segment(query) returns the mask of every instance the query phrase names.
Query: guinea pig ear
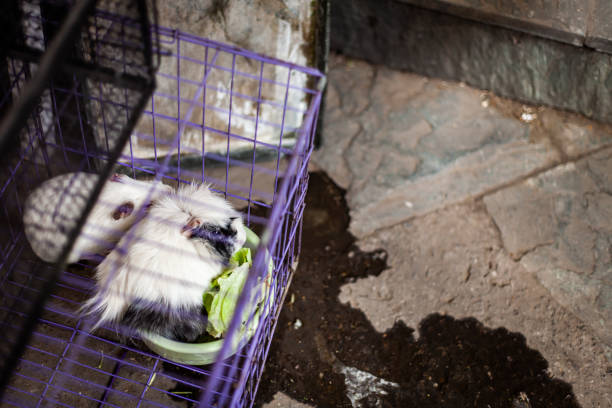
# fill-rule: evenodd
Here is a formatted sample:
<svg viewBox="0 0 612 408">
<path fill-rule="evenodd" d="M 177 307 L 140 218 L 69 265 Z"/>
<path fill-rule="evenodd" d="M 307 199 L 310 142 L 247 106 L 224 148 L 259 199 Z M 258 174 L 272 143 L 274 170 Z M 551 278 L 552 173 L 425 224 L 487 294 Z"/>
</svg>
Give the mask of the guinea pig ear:
<svg viewBox="0 0 612 408">
<path fill-rule="evenodd" d="M 191 217 L 186 224 L 182 226 L 181 231 L 182 235 L 183 235 L 188 238 L 190 238 L 193 234 L 193 230 L 197 228 L 201 225 L 201 221 L 199 218 L 195 217 Z"/>
<path fill-rule="evenodd" d="M 113 182 L 122 182 L 122 177 L 123 175 L 118 173 L 114 173 L 110 178 L 110 181 Z"/>
<path fill-rule="evenodd" d="M 117 220 L 125 218 L 131 215 L 134 209 L 134 205 L 133 202 L 129 201 L 122 204 L 115 209 L 112 214 L 112 219 Z"/>
</svg>

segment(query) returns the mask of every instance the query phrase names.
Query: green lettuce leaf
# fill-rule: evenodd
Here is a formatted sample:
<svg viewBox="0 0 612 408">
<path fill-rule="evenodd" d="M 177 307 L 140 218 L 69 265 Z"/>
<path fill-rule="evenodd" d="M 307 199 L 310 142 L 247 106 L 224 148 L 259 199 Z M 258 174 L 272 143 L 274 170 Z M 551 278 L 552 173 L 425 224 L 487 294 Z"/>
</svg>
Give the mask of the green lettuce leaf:
<svg viewBox="0 0 612 408">
<path fill-rule="evenodd" d="M 210 309 L 215 295 L 219 293 L 219 279 L 225 279 L 233 272 L 235 268 L 248 262 L 249 268 L 252 264 L 251 249 L 244 247 L 234 253 L 230 259 L 228 267 L 224 269 L 224 271 L 211 282 L 211 287 L 203 294 L 203 303 L 206 310 L 210 315 Z"/>
<path fill-rule="evenodd" d="M 246 263 L 234 268 L 231 273 L 224 276 L 220 276 L 217 280 L 219 286 L 217 294 L 216 292 L 210 301 L 210 306 L 208 310 L 208 326 L 207 330 L 213 337 L 219 337 L 227 331 L 233 315 L 239 297 L 248 276 L 249 269 L 249 264 Z M 209 301 L 205 298 L 205 302 Z"/>
<path fill-rule="evenodd" d="M 252 257 L 250 248 L 242 248 L 233 254 L 229 261 L 229 266 L 217 277 L 211 282 L 211 286 L 203 295 L 203 303 L 208 315 L 208 325 L 207 330 L 209 334 L 217 338 L 222 336 L 227 330 L 231 321 L 238 299 L 246 281 L 250 267 L 252 266 Z M 248 318 L 249 308 L 245 308 L 245 320 Z M 253 292 L 257 293 L 258 289 Z"/>
<path fill-rule="evenodd" d="M 230 266 L 240 266 L 248 262 L 250 268 L 252 265 L 252 259 L 251 252 L 250 248 L 244 247 L 234 253 L 230 259 Z"/>
</svg>

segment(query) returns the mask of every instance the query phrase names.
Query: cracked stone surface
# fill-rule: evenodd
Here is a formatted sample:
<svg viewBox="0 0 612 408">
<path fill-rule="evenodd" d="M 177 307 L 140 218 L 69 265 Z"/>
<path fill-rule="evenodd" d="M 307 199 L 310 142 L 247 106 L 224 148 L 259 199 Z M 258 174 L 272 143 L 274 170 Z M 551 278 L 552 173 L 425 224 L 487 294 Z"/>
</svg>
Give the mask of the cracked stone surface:
<svg viewBox="0 0 612 408">
<path fill-rule="evenodd" d="M 342 287 L 339 298 L 353 307 L 362 310 L 378 331 L 383 332 L 400 320 L 412 328 L 427 315 L 435 311 L 459 318 L 471 316 L 491 327 L 503 326 L 511 331 L 518 331 L 526 337 L 528 346 L 539 350 L 550 364 L 549 369 L 553 376 L 571 384 L 578 400 L 585 407 L 610 406 L 612 402 L 612 378 L 606 372 L 610 365 L 605 356 L 607 348 L 599 340 L 594 330 L 587 326 L 569 310 L 559 304 L 528 270 L 506 252 L 498 231 L 482 202 L 478 200 L 461 205 L 452 206 L 375 233 L 360 241 L 360 248 L 365 251 L 382 248 L 387 251 L 389 268 L 378 276 L 359 279 Z"/>
<path fill-rule="evenodd" d="M 364 237 L 377 230 L 470 198 L 480 196 L 517 180 L 550 168 L 568 158 L 577 157 L 612 142 L 612 128 L 574 115 L 562 114 L 547 108 L 530 108 L 462 85 L 400 72 L 332 54 L 330 59 L 329 88 L 322 147 L 314 156 L 314 160 L 341 186 L 346 188 L 352 218 L 351 231 L 358 237 Z M 521 119 L 526 111 L 530 112 L 529 123 Z"/>
<path fill-rule="evenodd" d="M 607 149 L 574 163 L 565 164 L 484 198 L 487 209 L 500 229 L 503 243 L 508 252 L 539 280 L 551 293 L 554 298 L 573 312 L 592 328 L 608 346 L 612 345 L 612 149 Z"/>
<path fill-rule="evenodd" d="M 585 407 L 612 406 L 612 378 L 609 374 L 612 360 L 612 290 L 612 128 L 580 116 L 543 107 L 527 106 L 458 84 L 395 71 L 333 54 L 330 60 L 329 86 L 322 148 L 314 154 L 314 162 L 345 189 L 351 217 L 350 229 L 363 251 L 387 250 L 389 268 L 377 276 L 365 277 L 342 286 L 339 300 L 364 312 L 376 330 L 383 333 L 399 321 L 413 328 L 429 313 L 441 312 L 457 318 L 474 317 L 490 327 L 502 327 L 525 334 L 528 345 L 540 351 L 550 364 L 550 374 L 571 384 L 580 404 Z"/>
</svg>

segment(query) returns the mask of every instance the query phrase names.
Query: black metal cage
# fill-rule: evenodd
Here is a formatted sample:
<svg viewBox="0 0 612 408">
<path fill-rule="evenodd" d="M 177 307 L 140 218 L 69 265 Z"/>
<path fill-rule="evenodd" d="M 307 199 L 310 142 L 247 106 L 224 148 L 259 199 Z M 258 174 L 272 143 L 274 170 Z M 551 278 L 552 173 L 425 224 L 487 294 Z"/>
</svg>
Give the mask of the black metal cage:
<svg viewBox="0 0 612 408">
<path fill-rule="evenodd" d="M 149 0 L 3 0 L 0 5 L 0 20 L 6 34 L 0 37 L 0 207 L 0 281 L 0 394 L 8 381 L 49 296 L 71 246 L 144 107 L 154 89 L 158 46 L 154 28 L 156 20 L 154 3 Z M 56 175 L 76 171 L 100 173 L 99 183 L 82 200 L 80 211 L 75 211 L 73 227 L 66 233 L 70 238 L 64 243 L 56 266 L 42 268 L 35 262 L 28 262 L 27 249 L 22 225 L 23 197 L 40 183 Z"/>
</svg>

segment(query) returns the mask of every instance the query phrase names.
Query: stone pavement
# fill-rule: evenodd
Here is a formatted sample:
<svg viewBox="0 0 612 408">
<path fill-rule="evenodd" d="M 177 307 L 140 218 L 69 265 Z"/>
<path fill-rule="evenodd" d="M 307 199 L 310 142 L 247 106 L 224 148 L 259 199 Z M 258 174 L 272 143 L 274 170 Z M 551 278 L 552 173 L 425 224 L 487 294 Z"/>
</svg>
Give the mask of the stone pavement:
<svg viewBox="0 0 612 408">
<path fill-rule="evenodd" d="M 612 345 L 612 149 L 607 149 L 575 162 L 569 162 L 523 182 L 499 191 L 484 198 L 487 210 L 500 230 L 504 248 L 543 284 L 551 293 L 553 297 L 591 327 L 605 344 Z"/>
<path fill-rule="evenodd" d="M 519 179 L 542 172 L 568 159 L 575 158 L 612 142 L 612 127 L 599 125 L 576 116 L 564 115 L 546 108 L 528 109 L 468 87 L 375 67 L 366 63 L 334 57 L 330 61 L 329 93 L 325 118 L 324 143 L 314 159 L 341 186 L 346 188 L 352 217 L 351 230 L 357 237 L 363 237 L 375 231 L 469 198 L 478 197 Z"/>
<path fill-rule="evenodd" d="M 343 287 L 340 300 L 362 310 L 381 333 L 400 319 L 413 328 L 428 314 L 438 312 L 451 314 L 457 318 L 471 316 L 492 327 L 502 326 L 525 335 L 528 345 L 540 351 L 550 364 L 550 374 L 571 384 L 582 407 L 612 406 L 612 127 L 602 125 L 579 116 L 542 107 L 524 106 L 466 86 L 394 71 L 332 54 L 322 147 L 314 154 L 314 162 L 346 190 L 351 218 L 350 228 L 364 251 L 383 247 L 388 253 L 389 268 L 379 276 L 360 279 Z"/>
</svg>

